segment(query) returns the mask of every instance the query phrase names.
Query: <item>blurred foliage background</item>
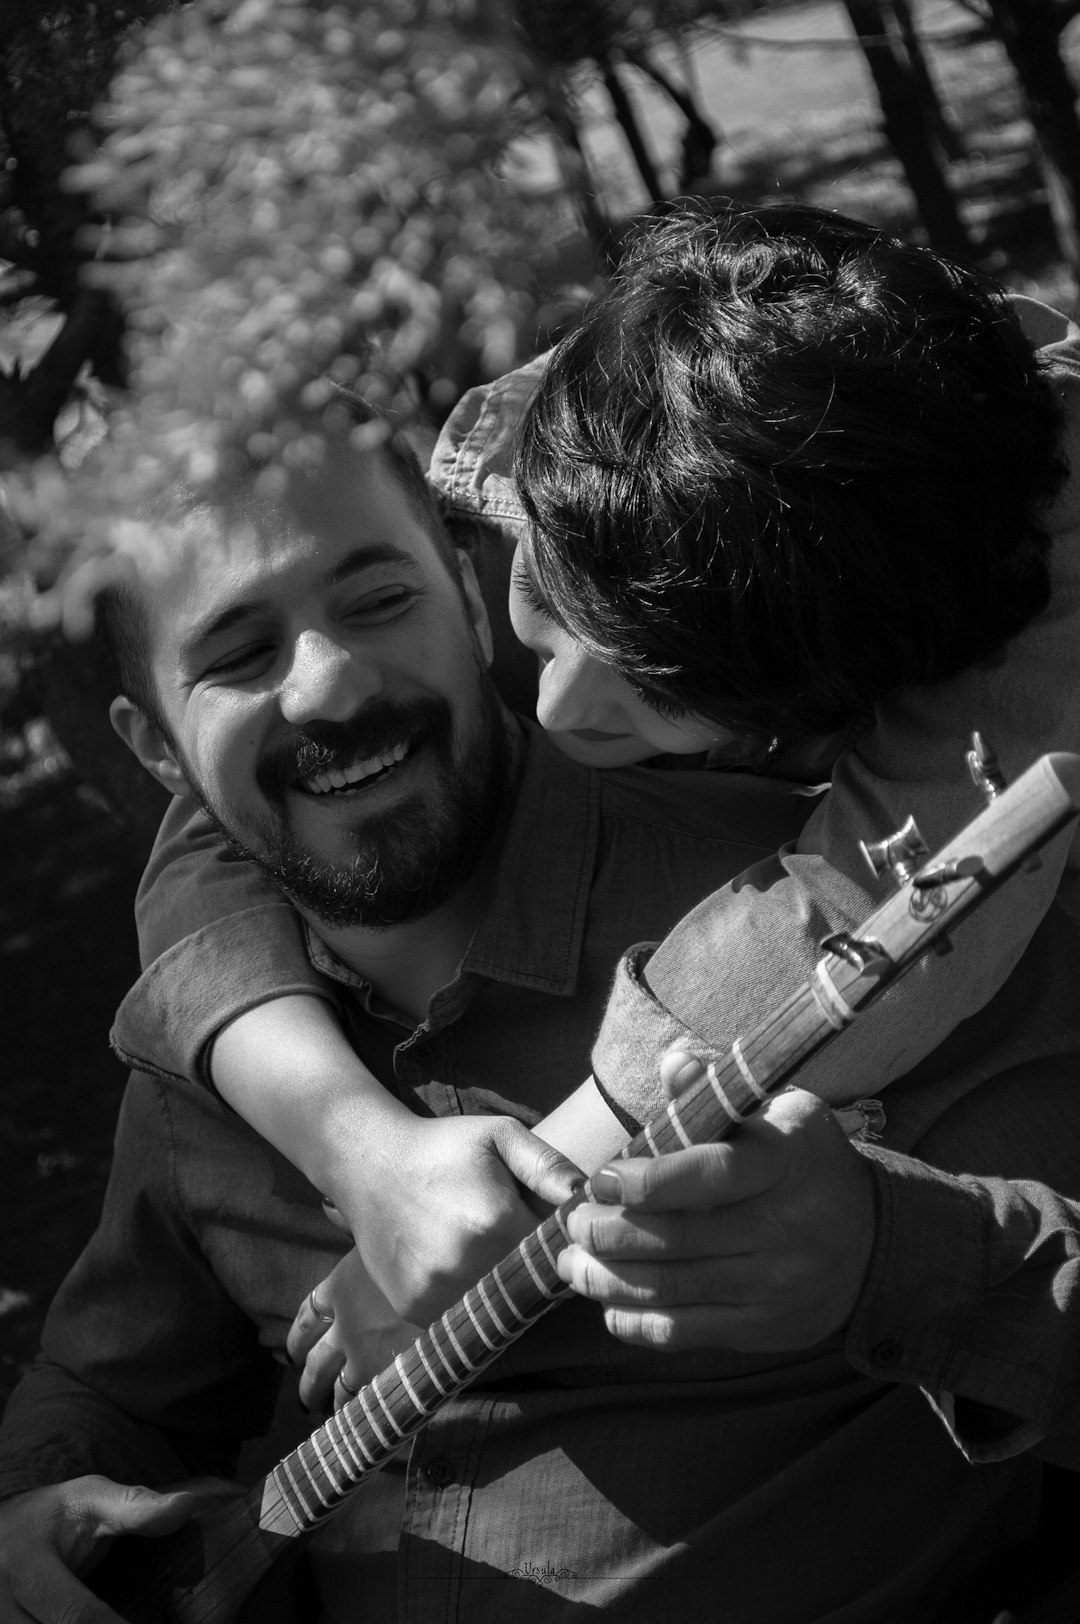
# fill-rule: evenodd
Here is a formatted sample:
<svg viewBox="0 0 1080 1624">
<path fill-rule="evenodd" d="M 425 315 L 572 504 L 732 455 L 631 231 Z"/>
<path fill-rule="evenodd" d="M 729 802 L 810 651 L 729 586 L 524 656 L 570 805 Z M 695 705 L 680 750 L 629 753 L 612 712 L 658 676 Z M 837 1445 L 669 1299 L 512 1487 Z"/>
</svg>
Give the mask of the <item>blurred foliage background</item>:
<svg viewBox="0 0 1080 1624">
<path fill-rule="evenodd" d="M 111 736 L 93 647 L 64 634 L 83 630 L 93 580 L 116 566 L 115 492 L 129 505 L 165 477 L 207 482 L 230 459 L 251 459 L 271 488 L 288 466 L 316 459 L 336 380 L 408 418 L 420 442 L 430 438 L 462 392 L 549 345 L 615 262 L 628 219 L 689 190 L 753 200 L 800 198 L 845 210 L 985 264 L 1010 285 L 1072 310 L 1080 261 L 1080 137 L 1075 88 L 1077 0 L 343 0 L 5 0 L 0 25 L 0 821 L 0 951 L 9 1073 L 0 1113 L 0 1161 L 14 1195 L 0 1230 L 12 1245 L 0 1271 L 0 1349 L 10 1375 L 32 1349 L 42 1306 L 97 1200 L 120 1075 L 103 1041 L 112 1009 L 132 974 L 130 892 L 161 809 L 157 790 Z"/>
<path fill-rule="evenodd" d="M 349 383 L 430 435 L 463 391 L 545 348 L 615 259 L 627 218 L 682 191 L 806 198 L 884 222 L 1070 304 L 1080 255 L 1080 134 L 1068 39 L 1080 0 L 432 0 L 128 0 L 7 0 L 0 36 L 0 535 L 9 563 L 1 608 L 9 651 L 0 689 L 8 752 L 20 753 L 12 718 L 41 714 L 82 771 L 143 836 L 157 812 L 153 793 L 104 732 L 91 655 L 58 633 L 84 629 L 93 582 L 117 566 L 116 492 L 130 508 L 165 478 L 205 482 L 232 459 L 252 460 L 271 487 L 289 465 L 316 458 L 335 383 Z"/>
</svg>

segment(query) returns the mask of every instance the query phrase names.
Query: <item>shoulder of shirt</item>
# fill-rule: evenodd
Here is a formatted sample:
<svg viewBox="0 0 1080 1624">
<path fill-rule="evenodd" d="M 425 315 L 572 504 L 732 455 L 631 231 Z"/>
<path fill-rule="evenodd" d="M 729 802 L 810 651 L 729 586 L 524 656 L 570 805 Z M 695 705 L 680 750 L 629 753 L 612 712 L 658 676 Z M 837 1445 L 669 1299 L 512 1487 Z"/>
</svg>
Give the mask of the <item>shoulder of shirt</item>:
<svg viewBox="0 0 1080 1624">
<path fill-rule="evenodd" d="M 1076 390 L 1080 383 L 1080 325 L 1051 307 L 1027 296 L 1013 295 L 1011 301 L 1024 332 L 1036 350 L 1046 374 L 1062 394 L 1068 415 L 1076 414 Z"/>
<path fill-rule="evenodd" d="M 1026 295 L 1010 294 L 1010 302 L 1023 330 L 1025 335 L 1036 349 L 1054 348 L 1059 344 L 1075 344 L 1080 338 L 1080 327 L 1066 315 L 1044 302 Z"/>
<path fill-rule="evenodd" d="M 1013 295 L 1012 302 L 1025 333 L 1036 348 L 1042 365 L 1064 408 L 1061 448 L 1070 471 L 1080 468 L 1080 326 L 1051 307 L 1025 296 Z M 1080 530 L 1080 481 L 1073 472 L 1055 503 L 1047 524 L 1051 534 L 1057 537 Z M 1069 538 L 1075 544 L 1075 534 Z"/>
<path fill-rule="evenodd" d="M 808 815 L 820 790 L 748 774 L 689 769 L 666 771 L 643 766 L 597 770 L 601 819 L 606 823 L 629 822 L 683 834 L 691 840 L 735 840 L 771 852 L 790 838 Z"/>
</svg>

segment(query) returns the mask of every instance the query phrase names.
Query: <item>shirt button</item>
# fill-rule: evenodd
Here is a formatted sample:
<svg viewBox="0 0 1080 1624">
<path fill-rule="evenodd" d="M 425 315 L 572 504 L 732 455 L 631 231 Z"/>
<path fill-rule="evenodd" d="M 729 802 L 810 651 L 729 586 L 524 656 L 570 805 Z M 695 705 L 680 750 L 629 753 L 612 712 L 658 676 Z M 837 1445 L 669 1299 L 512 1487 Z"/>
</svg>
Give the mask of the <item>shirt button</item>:
<svg viewBox="0 0 1080 1624">
<path fill-rule="evenodd" d="M 898 1336 L 883 1340 L 872 1348 L 872 1360 L 880 1366 L 888 1367 L 896 1364 L 901 1354 L 901 1342 Z"/>
<path fill-rule="evenodd" d="M 430 1482 L 437 1488 L 444 1488 L 454 1480 L 454 1469 L 451 1461 L 444 1457 L 435 1457 L 424 1466 L 423 1470 Z"/>
</svg>

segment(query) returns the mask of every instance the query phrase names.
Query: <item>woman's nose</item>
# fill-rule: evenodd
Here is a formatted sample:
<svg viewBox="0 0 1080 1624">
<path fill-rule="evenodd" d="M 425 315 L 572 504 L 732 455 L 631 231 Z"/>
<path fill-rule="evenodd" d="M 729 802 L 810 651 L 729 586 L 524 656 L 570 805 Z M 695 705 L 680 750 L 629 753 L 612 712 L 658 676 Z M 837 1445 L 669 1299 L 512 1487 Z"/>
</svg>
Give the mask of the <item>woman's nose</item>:
<svg viewBox="0 0 1080 1624">
<path fill-rule="evenodd" d="M 538 721 L 549 731 L 569 731 L 582 728 L 601 728 L 611 723 L 613 710 L 613 685 L 618 680 L 608 668 L 566 637 L 553 640 L 550 655 L 542 659 L 537 706 Z"/>
</svg>

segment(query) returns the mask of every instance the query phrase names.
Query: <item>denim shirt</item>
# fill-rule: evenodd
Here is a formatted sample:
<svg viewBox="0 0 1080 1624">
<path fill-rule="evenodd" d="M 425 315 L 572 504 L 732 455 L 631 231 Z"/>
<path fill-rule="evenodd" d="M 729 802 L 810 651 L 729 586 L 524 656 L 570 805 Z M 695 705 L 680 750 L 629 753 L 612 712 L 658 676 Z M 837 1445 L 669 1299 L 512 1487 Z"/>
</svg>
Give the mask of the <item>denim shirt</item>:
<svg viewBox="0 0 1080 1624">
<path fill-rule="evenodd" d="M 722 1592 L 726 1624 L 767 1624 L 790 1618 L 860 1624 L 950 1617 L 947 1595 L 1034 1526 L 1038 1464 L 1026 1456 L 976 1468 L 967 1463 L 916 1389 L 855 1370 L 837 1343 L 791 1355 L 651 1354 L 610 1339 L 597 1306 L 578 1300 L 558 1307 L 454 1401 L 319 1534 L 311 1549 L 326 1624 L 355 1620 L 357 1594 L 371 1617 L 416 1624 L 521 1620 L 562 1624 L 593 1608 L 628 1624 L 651 1624 L 666 1608 L 689 1620 L 712 1618 Z M 45 1329 L 43 1359 L 15 1393 L 0 1441 L 0 1493 L 87 1471 L 159 1484 L 188 1471 L 227 1470 L 240 1440 L 266 1423 L 290 1316 L 344 1245 L 302 1177 L 198 1082 L 139 1074 L 128 1088 L 102 1225 L 54 1304 Z M 489 910 L 457 974 L 412 1033 L 372 1013 L 372 999 L 323 956 L 358 1049 L 384 1080 L 422 1111 L 509 1110 L 530 1122 L 584 1075 L 617 940 L 662 933 L 690 900 L 796 832 L 807 804 L 778 785 L 758 784 L 745 797 L 728 778 L 694 774 L 674 788 L 665 775 L 633 770 L 600 775 L 574 765 L 534 735 Z M 210 954 L 188 959 L 194 977 L 243 984 L 244 963 Z"/>
</svg>

